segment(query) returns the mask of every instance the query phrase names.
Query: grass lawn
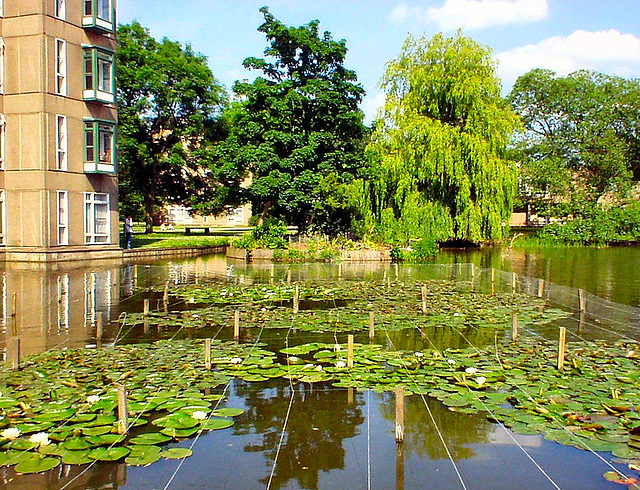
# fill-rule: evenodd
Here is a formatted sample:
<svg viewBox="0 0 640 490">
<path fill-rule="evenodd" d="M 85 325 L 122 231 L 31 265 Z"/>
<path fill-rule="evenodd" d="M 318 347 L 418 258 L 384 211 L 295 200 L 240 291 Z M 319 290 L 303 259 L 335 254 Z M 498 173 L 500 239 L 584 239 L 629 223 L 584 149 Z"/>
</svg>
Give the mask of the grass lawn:
<svg viewBox="0 0 640 490">
<path fill-rule="evenodd" d="M 198 234 L 186 235 L 183 227 L 177 227 L 175 230 L 155 232 L 150 234 L 144 234 L 144 224 L 135 224 L 132 249 L 139 249 L 162 248 L 176 248 L 199 247 L 218 246 L 227 245 L 230 241 L 232 237 L 244 233 L 246 229 L 236 229 L 224 228 L 212 230 L 213 234 L 208 235 Z M 121 224 L 120 243 L 124 247 L 124 235 Z"/>
</svg>

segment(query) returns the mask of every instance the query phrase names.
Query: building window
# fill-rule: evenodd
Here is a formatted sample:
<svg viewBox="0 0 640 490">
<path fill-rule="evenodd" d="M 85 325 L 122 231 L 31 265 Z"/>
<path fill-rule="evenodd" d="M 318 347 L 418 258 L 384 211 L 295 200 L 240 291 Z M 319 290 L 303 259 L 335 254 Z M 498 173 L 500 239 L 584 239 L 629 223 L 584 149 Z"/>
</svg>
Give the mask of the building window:
<svg viewBox="0 0 640 490">
<path fill-rule="evenodd" d="M 68 232 L 69 215 L 68 192 L 66 191 L 57 191 L 57 203 L 58 225 L 58 245 L 69 245 Z"/>
<path fill-rule="evenodd" d="M 5 190 L 0 190 L 0 245 L 4 246 L 6 243 L 5 237 L 6 221 Z"/>
<path fill-rule="evenodd" d="M 115 103 L 115 94 L 114 55 L 113 51 L 98 47 L 93 46 L 89 47 L 85 47 L 84 58 L 84 67 L 85 79 L 83 95 L 84 100 L 94 100 L 109 103 Z"/>
<path fill-rule="evenodd" d="M 56 170 L 67 170 L 68 166 L 67 149 L 67 120 L 66 116 L 58 115 L 56 117 Z"/>
<path fill-rule="evenodd" d="M 109 199 L 109 194 L 91 193 L 85 193 L 85 244 L 102 243 L 109 243 L 110 239 Z"/>
<path fill-rule="evenodd" d="M 55 15 L 58 19 L 65 20 L 66 18 L 66 1 L 64 0 L 55 0 Z"/>
<path fill-rule="evenodd" d="M 66 41 L 59 39 L 55 39 L 55 46 L 56 50 L 55 54 L 56 58 L 55 62 L 56 66 L 56 94 L 67 96 L 67 46 Z"/>
<path fill-rule="evenodd" d="M 84 169 L 86 173 L 115 173 L 115 123 L 106 121 L 89 120 L 85 122 L 85 160 Z"/>
<path fill-rule="evenodd" d="M 82 23 L 83 27 L 87 29 L 111 32 L 114 30 L 114 12 L 112 2 L 112 0 L 84 0 L 84 9 Z"/>
<path fill-rule="evenodd" d="M 5 168 L 6 142 L 6 120 L 4 115 L 0 114 L 0 170 L 4 170 Z"/>
</svg>

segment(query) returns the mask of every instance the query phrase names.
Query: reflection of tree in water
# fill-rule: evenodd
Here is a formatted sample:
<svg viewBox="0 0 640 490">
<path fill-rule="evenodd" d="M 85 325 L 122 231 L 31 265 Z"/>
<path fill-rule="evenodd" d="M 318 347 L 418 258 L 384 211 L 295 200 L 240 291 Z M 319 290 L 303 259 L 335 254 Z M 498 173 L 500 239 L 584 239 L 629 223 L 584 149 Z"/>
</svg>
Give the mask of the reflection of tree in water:
<svg viewBox="0 0 640 490">
<path fill-rule="evenodd" d="M 407 329 L 398 331 L 386 331 L 385 336 L 389 344 L 389 348 L 395 350 L 407 350 L 412 351 L 451 348 L 455 349 L 468 348 L 470 343 L 477 347 L 494 344 L 496 330 L 493 328 L 477 328 L 471 325 L 466 325 L 454 328 L 447 326 L 438 326 L 430 325 L 428 326 L 421 326 L 421 331 Z"/>
<path fill-rule="evenodd" d="M 299 487 L 309 489 L 318 488 L 318 472 L 343 468 L 345 452 L 342 440 L 358 435 L 357 427 L 365 421 L 359 406 L 363 405 L 362 394 L 355 394 L 353 403 L 349 404 L 347 391 L 332 388 L 327 384 L 299 384 L 294 386 L 294 399 L 271 486 L 278 489 L 293 479 L 297 480 Z M 290 385 L 278 383 L 273 388 L 257 391 L 254 384 L 236 383 L 236 395 L 245 398 L 247 414 L 238 420 L 234 428 L 234 432 L 247 434 L 253 431 L 262 435 L 262 443 L 245 446 L 245 452 L 263 452 L 269 469 L 273 466 L 291 395 Z M 261 481 L 267 484 L 268 477 Z"/>
<path fill-rule="evenodd" d="M 471 458 L 475 456 L 474 452 L 468 445 L 488 442 L 489 434 L 492 426 L 482 414 L 467 415 L 450 411 L 438 401 L 425 396 L 426 402 L 431 412 L 452 456 L 456 460 Z M 413 395 L 405 398 L 405 440 L 404 449 L 407 455 L 415 454 L 421 457 L 428 456 L 431 460 L 448 459 L 447 453 L 432 422 L 421 396 Z M 395 424 L 395 395 L 391 393 L 383 393 L 380 407 L 380 414 L 386 419 Z"/>
</svg>

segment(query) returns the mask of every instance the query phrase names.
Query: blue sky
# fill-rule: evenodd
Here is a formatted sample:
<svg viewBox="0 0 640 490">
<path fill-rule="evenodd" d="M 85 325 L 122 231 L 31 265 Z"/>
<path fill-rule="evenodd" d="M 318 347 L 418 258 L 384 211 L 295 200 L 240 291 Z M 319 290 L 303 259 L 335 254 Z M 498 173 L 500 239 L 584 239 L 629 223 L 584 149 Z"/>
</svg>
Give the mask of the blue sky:
<svg viewBox="0 0 640 490">
<path fill-rule="evenodd" d="M 465 34 L 490 47 L 499 63 L 498 73 L 503 81 L 503 90 L 507 93 L 518 76 L 535 67 L 550 68 L 563 75 L 582 68 L 634 78 L 640 77 L 640 0 L 424 0 L 420 1 L 362 0 L 273 0 L 269 2 L 248 0 L 119 0 L 118 12 L 120 24 L 136 20 L 148 27 L 155 38 L 165 37 L 191 44 L 195 50 L 206 55 L 213 73 L 229 91 L 236 79 L 253 79 L 258 73 L 244 70 L 240 63 L 249 56 L 261 56 L 266 46 L 266 39 L 256 29 L 262 23 L 261 6 L 268 5 L 272 14 L 285 24 L 298 26 L 315 19 L 320 20 L 320 29 L 330 31 L 335 39 L 345 39 L 349 50 L 346 65 L 357 72 L 359 80 L 368 94 L 362 106 L 369 121 L 375 116 L 376 109 L 384 99 L 377 86 L 387 62 L 397 56 L 408 33 L 430 37 L 439 31 L 450 35 L 462 27 Z"/>
</svg>

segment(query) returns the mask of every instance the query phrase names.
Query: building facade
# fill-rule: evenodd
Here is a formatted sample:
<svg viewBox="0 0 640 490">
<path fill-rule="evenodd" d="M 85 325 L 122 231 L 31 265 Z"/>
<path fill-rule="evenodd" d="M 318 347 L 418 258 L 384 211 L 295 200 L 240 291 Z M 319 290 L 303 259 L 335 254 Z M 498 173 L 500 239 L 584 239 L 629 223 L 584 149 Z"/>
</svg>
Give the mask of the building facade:
<svg viewBox="0 0 640 490">
<path fill-rule="evenodd" d="M 119 255 L 116 142 L 117 118 L 115 101 L 116 9 L 115 0 L 0 0 L 0 253 L 6 260 L 39 261 L 114 257 Z"/>
</svg>

